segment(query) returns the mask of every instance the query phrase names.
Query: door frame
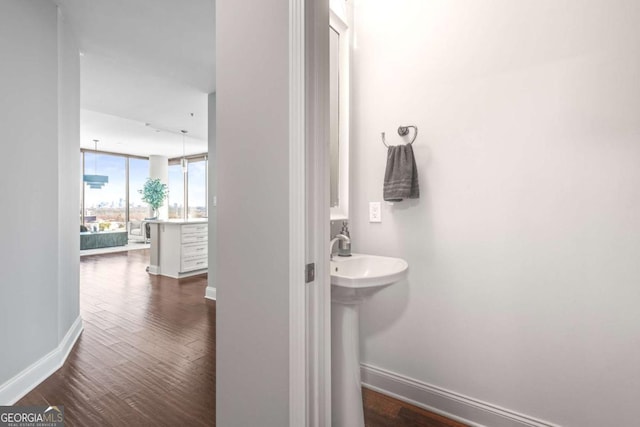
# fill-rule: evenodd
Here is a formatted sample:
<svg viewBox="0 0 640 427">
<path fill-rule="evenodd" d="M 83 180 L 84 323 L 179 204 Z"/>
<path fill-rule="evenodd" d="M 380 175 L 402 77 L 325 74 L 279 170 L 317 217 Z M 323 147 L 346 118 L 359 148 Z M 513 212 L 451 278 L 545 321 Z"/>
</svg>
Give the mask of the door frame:
<svg viewBox="0 0 640 427">
<path fill-rule="evenodd" d="M 307 425 L 314 427 L 331 426 L 331 313 L 329 261 L 330 216 L 329 171 L 329 0 L 307 0 L 306 23 L 306 82 L 307 194 L 307 261 L 316 263 L 315 281 L 307 285 L 308 332 L 307 339 L 307 358 L 309 383 L 307 390 L 308 412 Z"/>
<path fill-rule="evenodd" d="M 289 426 L 306 426 L 307 401 L 306 330 L 307 320 L 305 287 L 306 237 L 305 140 L 305 45 L 304 24 L 305 0 L 289 0 L 289 335 Z"/>
<path fill-rule="evenodd" d="M 290 340 L 289 353 L 289 426 L 327 427 L 331 426 L 331 350 L 330 279 L 328 267 L 329 219 L 328 153 L 329 105 L 329 65 L 329 0 L 289 0 L 289 193 L 290 197 L 289 216 L 289 311 Z M 315 263 L 315 279 L 305 285 L 305 264 Z"/>
</svg>

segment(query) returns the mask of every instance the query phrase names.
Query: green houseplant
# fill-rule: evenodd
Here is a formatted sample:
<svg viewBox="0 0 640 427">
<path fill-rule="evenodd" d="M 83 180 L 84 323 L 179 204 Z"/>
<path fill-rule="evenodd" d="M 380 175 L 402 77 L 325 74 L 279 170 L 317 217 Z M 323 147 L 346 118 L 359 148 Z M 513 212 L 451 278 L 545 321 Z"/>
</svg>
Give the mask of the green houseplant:
<svg viewBox="0 0 640 427">
<path fill-rule="evenodd" d="M 167 185 L 161 182 L 160 178 L 147 178 L 145 183 L 143 189 L 137 191 L 142 195 L 142 201 L 147 202 L 153 211 L 153 218 L 158 218 L 158 208 L 163 205 L 163 203 L 168 193 Z"/>
</svg>

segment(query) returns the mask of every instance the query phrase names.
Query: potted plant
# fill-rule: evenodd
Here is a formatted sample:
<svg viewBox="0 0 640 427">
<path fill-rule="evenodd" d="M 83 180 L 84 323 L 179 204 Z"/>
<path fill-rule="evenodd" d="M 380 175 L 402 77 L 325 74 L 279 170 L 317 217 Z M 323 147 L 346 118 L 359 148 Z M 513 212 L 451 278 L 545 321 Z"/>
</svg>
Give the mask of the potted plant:
<svg viewBox="0 0 640 427">
<path fill-rule="evenodd" d="M 142 195 L 142 201 L 148 203 L 153 212 L 152 219 L 157 219 L 158 215 L 158 208 L 163 205 L 163 203 L 168 193 L 167 185 L 161 182 L 160 178 L 147 178 L 145 183 L 143 189 L 137 191 Z"/>
</svg>

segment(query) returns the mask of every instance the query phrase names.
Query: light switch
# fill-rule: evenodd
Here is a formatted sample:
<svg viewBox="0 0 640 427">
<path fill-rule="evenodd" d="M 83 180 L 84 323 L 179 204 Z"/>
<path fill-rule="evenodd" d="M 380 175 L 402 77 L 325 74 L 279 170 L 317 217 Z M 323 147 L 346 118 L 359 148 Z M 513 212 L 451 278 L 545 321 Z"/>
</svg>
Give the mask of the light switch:
<svg viewBox="0 0 640 427">
<path fill-rule="evenodd" d="M 369 221 L 373 223 L 380 223 L 381 221 L 381 203 L 379 202 L 370 202 L 369 205 Z"/>
</svg>

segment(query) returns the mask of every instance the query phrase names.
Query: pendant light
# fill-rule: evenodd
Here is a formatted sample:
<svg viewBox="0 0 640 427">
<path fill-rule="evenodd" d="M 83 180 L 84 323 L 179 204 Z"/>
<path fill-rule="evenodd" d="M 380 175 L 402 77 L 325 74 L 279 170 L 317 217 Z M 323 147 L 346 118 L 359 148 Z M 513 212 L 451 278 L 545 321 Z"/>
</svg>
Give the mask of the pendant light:
<svg viewBox="0 0 640 427">
<path fill-rule="evenodd" d="M 97 143 L 100 141 L 96 139 L 94 141 L 93 139 L 95 151 L 94 156 L 95 154 L 94 161 L 94 175 L 83 174 L 83 181 L 92 189 L 101 189 L 104 185 L 108 183 L 108 176 L 104 175 L 97 175 L 97 159 L 98 155 L 97 150 Z"/>
<path fill-rule="evenodd" d="M 183 174 L 186 174 L 188 170 L 187 161 L 185 151 L 185 135 L 189 132 L 186 130 L 181 130 L 182 136 L 182 141 L 183 155 L 181 161 L 181 165 Z"/>
</svg>

